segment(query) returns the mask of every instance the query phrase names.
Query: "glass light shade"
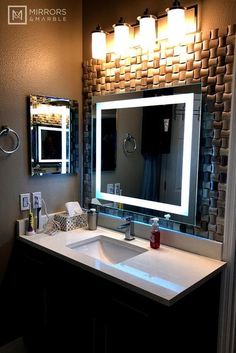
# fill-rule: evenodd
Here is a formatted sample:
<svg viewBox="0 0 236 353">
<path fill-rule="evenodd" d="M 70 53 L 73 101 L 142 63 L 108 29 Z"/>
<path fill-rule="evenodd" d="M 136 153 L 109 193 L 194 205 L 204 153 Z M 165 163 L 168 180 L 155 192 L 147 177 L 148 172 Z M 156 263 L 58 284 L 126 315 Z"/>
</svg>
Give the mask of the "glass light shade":
<svg viewBox="0 0 236 353">
<path fill-rule="evenodd" d="M 115 25 L 113 25 L 114 31 L 114 52 L 119 55 L 122 56 L 127 56 L 129 53 L 129 45 L 130 47 L 129 38 L 129 25 L 125 23 L 119 23 Z"/>
<path fill-rule="evenodd" d="M 150 51 L 154 50 L 156 43 L 156 17 L 151 15 L 146 15 L 148 16 L 142 16 L 138 17 L 138 19 L 140 23 L 140 33 L 139 31 L 140 44 L 143 50 L 147 51 L 150 50 Z"/>
<path fill-rule="evenodd" d="M 184 41 L 185 35 L 185 9 L 183 8 L 172 8 L 174 9 L 169 9 L 167 14 L 168 16 L 168 39 L 170 44 L 173 45 L 177 45 L 182 42 Z"/>
<path fill-rule="evenodd" d="M 106 34 L 104 31 L 100 30 L 94 30 L 96 31 L 92 32 L 92 58 L 101 60 L 105 60 L 106 58 Z"/>
</svg>

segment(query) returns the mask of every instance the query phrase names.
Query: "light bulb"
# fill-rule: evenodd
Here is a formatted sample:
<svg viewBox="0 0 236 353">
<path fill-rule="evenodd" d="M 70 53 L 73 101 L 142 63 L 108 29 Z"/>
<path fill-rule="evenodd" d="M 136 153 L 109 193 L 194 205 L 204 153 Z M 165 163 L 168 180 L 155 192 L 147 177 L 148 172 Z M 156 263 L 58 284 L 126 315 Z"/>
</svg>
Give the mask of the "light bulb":
<svg viewBox="0 0 236 353">
<path fill-rule="evenodd" d="M 184 41 L 185 35 L 185 9 L 180 5 L 179 1 L 174 1 L 173 6 L 170 8 L 165 11 L 167 11 L 168 19 L 168 38 L 169 44 L 173 45 L 177 45 Z"/>
<path fill-rule="evenodd" d="M 140 23 L 140 29 L 139 33 L 140 43 L 141 46 L 144 51 L 152 51 L 155 49 L 156 41 L 156 17 L 152 15 L 148 14 L 148 10 L 146 9 L 144 13 L 144 15 L 137 17 Z"/>
<path fill-rule="evenodd" d="M 98 25 L 96 29 L 92 33 L 92 56 L 94 59 L 105 60 L 106 58 L 106 33 L 102 30 L 100 26 Z"/>
<path fill-rule="evenodd" d="M 129 29 L 130 25 L 126 23 L 124 23 L 122 18 L 121 18 L 118 23 L 113 25 L 114 31 L 114 52 L 119 55 L 122 56 L 127 56 L 129 53 L 129 45 L 130 47 L 129 38 Z"/>
</svg>

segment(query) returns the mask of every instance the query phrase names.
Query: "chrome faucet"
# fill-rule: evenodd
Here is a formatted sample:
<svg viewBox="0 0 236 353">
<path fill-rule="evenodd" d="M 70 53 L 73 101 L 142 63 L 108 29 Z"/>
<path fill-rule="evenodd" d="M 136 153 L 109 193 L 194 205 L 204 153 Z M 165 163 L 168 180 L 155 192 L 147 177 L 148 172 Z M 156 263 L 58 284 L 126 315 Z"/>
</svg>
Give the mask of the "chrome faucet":
<svg viewBox="0 0 236 353">
<path fill-rule="evenodd" d="M 125 231 L 125 236 L 124 240 L 128 240 L 129 241 L 135 239 L 135 237 L 131 234 L 132 230 L 132 217 L 128 216 L 129 217 L 121 218 L 123 219 L 127 222 L 125 223 L 124 223 L 118 226 L 117 229 L 124 229 Z"/>
</svg>

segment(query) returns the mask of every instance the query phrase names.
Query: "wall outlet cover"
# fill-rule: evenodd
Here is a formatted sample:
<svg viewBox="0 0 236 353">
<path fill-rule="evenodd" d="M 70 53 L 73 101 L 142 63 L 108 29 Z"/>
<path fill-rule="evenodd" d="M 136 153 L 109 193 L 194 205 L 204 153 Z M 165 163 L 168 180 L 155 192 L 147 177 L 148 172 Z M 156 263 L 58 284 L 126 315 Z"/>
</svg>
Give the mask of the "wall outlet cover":
<svg viewBox="0 0 236 353">
<path fill-rule="evenodd" d="M 42 201 L 41 192 L 34 192 L 32 193 L 33 209 L 37 209 L 42 207 Z"/>
<path fill-rule="evenodd" d="M 23 193 L 25 194 L 20 194 L 20 210 L 22 211 L 29 210 L 30 208 L 30 193 Z"/>
<path fill-rule="evenodd" d="M 114 194 L 119 195 L 120 195 L 120 189 L 121 191 L 120 187 L 120 183 L 115 183 L 114 186 Z"/>
<path fill-rule="evenodd" d="M 114 184 L 107 184 L 107 193 L 112 194 L 114 194 Z"/>
</svg>

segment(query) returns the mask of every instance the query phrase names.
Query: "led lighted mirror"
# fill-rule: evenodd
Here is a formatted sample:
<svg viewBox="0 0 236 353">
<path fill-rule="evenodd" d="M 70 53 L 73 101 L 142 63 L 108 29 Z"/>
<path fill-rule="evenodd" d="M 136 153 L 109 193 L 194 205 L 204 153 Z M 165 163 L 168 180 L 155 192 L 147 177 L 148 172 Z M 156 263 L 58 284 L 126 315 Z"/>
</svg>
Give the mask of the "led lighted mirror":
<svg viewBox="0 0 236 353">
<path fill-rule="evenodd" d="M 30 161 L 31 176 L 42 176 L 48 174 L 65 174 L 77 172 L 78 166 L 78 102 L 76 101 L 62 98 L 36 95 L 31 95 L 29 100 L 30 120 L 30 142 L 31 146 Z"/>
<path fill-rule="evenodd" d="M 158 211 L 171 214 L 172 219 L 193 224 L 195 223 L 197 191 L 198 157 L 200 128 L 201 92 L 199 84 L 181 87 L 176 87 L 108 96 L 97 98 L 93 100 L 96 122 L 96 141 L 94 155 L 96 162 L 96 169 L 94 195 L 96 199 L 109 207 L 126 208 L 133 207 L 143 213 L 147 210 Z"/>
</svg>

